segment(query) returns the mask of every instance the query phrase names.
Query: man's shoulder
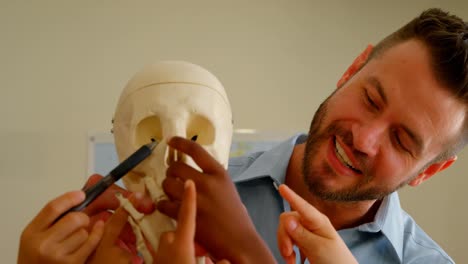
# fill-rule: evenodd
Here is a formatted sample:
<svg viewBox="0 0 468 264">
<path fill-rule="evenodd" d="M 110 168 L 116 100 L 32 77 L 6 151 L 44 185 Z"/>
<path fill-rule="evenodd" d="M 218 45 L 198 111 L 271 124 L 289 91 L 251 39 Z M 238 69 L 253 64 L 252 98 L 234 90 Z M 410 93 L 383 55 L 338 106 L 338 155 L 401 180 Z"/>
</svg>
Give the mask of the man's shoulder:
<svg viewBox="0 0 468 264">
<path fill-rule="evenodd" d="M 404 223 L 403 246 L 403 263 L 455 263 L 450 257 L 442 248 L 442 247 L 435 242 L 416 222 L 409 214 L 402 210 L 402 215 Z"/>
</svg>

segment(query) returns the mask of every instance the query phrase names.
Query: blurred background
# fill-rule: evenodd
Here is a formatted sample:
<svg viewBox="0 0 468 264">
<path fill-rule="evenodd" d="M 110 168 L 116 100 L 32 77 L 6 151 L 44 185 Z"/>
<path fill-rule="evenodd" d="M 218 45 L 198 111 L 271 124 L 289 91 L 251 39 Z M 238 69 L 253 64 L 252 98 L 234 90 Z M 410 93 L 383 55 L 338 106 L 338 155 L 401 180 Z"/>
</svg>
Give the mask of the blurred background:
<svg viewBox="0 0 468 264">
<path fill-rule="evenodd" d="M 1 78 L 0 113 L 0 174 L 2 185 L 0 210 L 2 214 L 0 244 L 2 263 L 16 263 L 20 232 L 47 201 L 69 190 L 81 188 L 88 175 L 88 135 L 110 131 L 112 117 L 119 94 L 131 76 L 147 64 L 166 59 L 185 60 L 203 66 L 215 74 L 225 86 L 232 105 L 236 128 L 286 132 L 305 132 L 317 107 L 334 88 L 339 78 L 356 56 L 370 43 L 375 43 L 429 7 L 440 7 L 468 20 L 468 0 L 450 0 L 404 1 L 290 0 L 225 1 L 221 0 L 174 1 L 0 1 L 0 74 Z M 405 187 L 401 192 L 402 205 L 432 237 L 459 263 L 468 263 L 468 255 L 464 240 L 468 235 L 468 211 L 463 194 L 468 186 L 468 179 L 464 175 L 468 159 L 466 151 L 460 154 L 458 162 L 445 172 L 416 188 Z"/>
</svg>

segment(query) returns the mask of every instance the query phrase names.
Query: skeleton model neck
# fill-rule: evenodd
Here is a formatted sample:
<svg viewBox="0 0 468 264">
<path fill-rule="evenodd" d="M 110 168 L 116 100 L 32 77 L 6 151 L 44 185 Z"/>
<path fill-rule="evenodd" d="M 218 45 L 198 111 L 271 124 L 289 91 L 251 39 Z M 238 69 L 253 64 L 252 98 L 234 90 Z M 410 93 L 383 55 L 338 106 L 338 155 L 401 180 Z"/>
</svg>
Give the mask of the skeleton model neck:
<svg viewBox="0 0 468 264">
<path fill-rule="evenodd" d="M 142 145 L 149 142 L 153 139 L 159 142 L 152 154 L 123 179 L 125 185 L 130 191 L 146 193 L 155 201 L 165 197 L 161 187 L 168 165 L 175 160 L 180 160 L 193 167 L 199 169 L 190 157 L 183 155 L 168 147 L 165 142 L 174 136 L 180 136 L 194 140 L 201 145 L 216 159 L 227 168 L 233 127 L 231 108 L 224 88 L 215 76 L 201 67 L 190 63 L 178 61 L 164 61 L 159 63 L 146 67 L 132 78 L 122 92 L 114 115 L 113 132 L 117 151 L 120 161 L 127 157 Z M 150 243 L 153 249 L 157 250 L 161 233 L 174 229 L 175 223 L 169 218 L 156 211 L 150 215 L 140 215 L 125 198 L 119 197 L 122 205 L 130 214 L 129 220 L 135 232 L 138 250 L 142 253 L 146 263 L 152 263 L 151 255 L 145 245 L 144 238 Z"/>
</svg>

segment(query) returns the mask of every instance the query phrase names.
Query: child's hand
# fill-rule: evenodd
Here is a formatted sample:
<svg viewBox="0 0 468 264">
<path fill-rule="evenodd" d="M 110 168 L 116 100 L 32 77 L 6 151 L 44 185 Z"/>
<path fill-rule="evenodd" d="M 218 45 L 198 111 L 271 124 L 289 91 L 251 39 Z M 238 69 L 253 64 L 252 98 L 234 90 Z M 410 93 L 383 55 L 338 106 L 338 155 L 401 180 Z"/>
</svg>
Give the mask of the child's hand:
<svg viewBox="0 0 468 264">
<path fill-rule="evenodd" d="M 196 190 L 193 181 L 187 180 L 184 185 L 184 192 L 180 209 L 178 215 L 177 227 L 175 231 L 164 233 L 161 237 L 159 247 L 156 254 L 155 263 L 166 263 L 183 264 L 196 263 L 195 256 L 195 246 L 194 246 L 196 210 Z"/>
<path fill-rule="evenodd" d="M 195 230 L 195 240 L 217 260 L 226 259 L 235 263 L 242 263 L 248 260 L 253 263 L 274 263 L 274 259 L 266 244 L 257 233 L 254 225 L 250 218 L 228 173 L 220 163 L 215 159 L 199 144 L 191 140 L 178 137 L 174 137 L 168 142 L 168 146 L 192 158 L 201 170 L 200 171 L 180 161 L 172 162 L 166 172 L 166 177 L 163 183 L 163 189 L 170 199 L 157 202 L 157 207 L 159 211 L 177 220 L 177 218 L 184 191 L 184 181 L 191 180 L 196 184 L 196 216 L 197 222 Z"/>
<path fill-rule="evenodd" d="M 124 263 L 142 263 L 142 259 L 135 255 L 130 251 L 121 246 L 119 238 L 126 224 L 127 224 L 128 214 L 126 210 L 122 208 L 118 208 L 115 212 L 108 220 L 105 225 L 104 234 L 94 254 L 89 258 L 87 262 L 88 264 L 97 263 L 111 263 L 115 264 Z"/>
<path fill-rule="evenodd" d="M 306 256 L 310 263 L 324 264 L 333 263 L 358 263 L 327 217 L 285 185 L 283 183 L 279 189 L 281 196 L 288 201 L 294 211 L 281 214 L 278 230 L 278 246 L 283 257 L 288 264 L 295 263 L 295 254 L 293 250 L 293 244 L 297 245 L 302 253 Z"/>
<path fill-rule="evenodd" d="M 82 191 L 72 191 L 64 194 L 49 202 L 26 227 L 21 234 L 18 259 L 18 264 L 29 263 L 83 263 L 94 250 L 97 246 L 103 234 L 103 222 L 99 221 L 94 225 L 89 234 L 87 230 L 90 220 L 87 214 L 80 212 L 70 212 L 55 223 L 56 219 L 69 209 L 77 205 L 84 200 L 85 196 Z"/>
</svg>

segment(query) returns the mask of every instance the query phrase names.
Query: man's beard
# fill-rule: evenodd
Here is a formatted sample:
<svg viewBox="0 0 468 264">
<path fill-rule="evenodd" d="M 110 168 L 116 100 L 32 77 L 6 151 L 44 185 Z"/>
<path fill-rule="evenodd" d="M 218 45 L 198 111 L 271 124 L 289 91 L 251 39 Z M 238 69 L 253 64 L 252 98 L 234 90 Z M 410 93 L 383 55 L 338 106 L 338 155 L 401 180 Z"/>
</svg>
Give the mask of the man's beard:
<svg viewBox="0 0 468 264">
<path fill-rule="evenodd" d="M 321 125 L 324 121 L 327 114 L 329 100 L 336 93 L 333 93 L 320 105 L 311 123 L 302 164 L 302 169 L 304 181 L 311 193 L 321 199 L 331 201 L 351 202 L 381 199 L 389 194 L 402 187 L 415 177 L 411 177 L 397 186 L 365 186 L 374 179 L 369 167 L 368 160 L 363 153 L 353 150 L 362 171 L 361 180 L 352 186 L 335 190 L 330 190 L 323 179 L 324 175 L 320 175 L 321 172 L 325 172 L 325 174 L 335 174 L 329 164 L 321 164 L 313 163 L 314 159 L 317 160 L 316 156 L 321 145 L 325 144 L 333 135 L 339 135 L 348 146 L 352 146 L 353 142 L 353 137 L 352 133 L 341 128 L 338 123 L 333 122 L 325 128 L 321 129 Z"/>
</svg>

